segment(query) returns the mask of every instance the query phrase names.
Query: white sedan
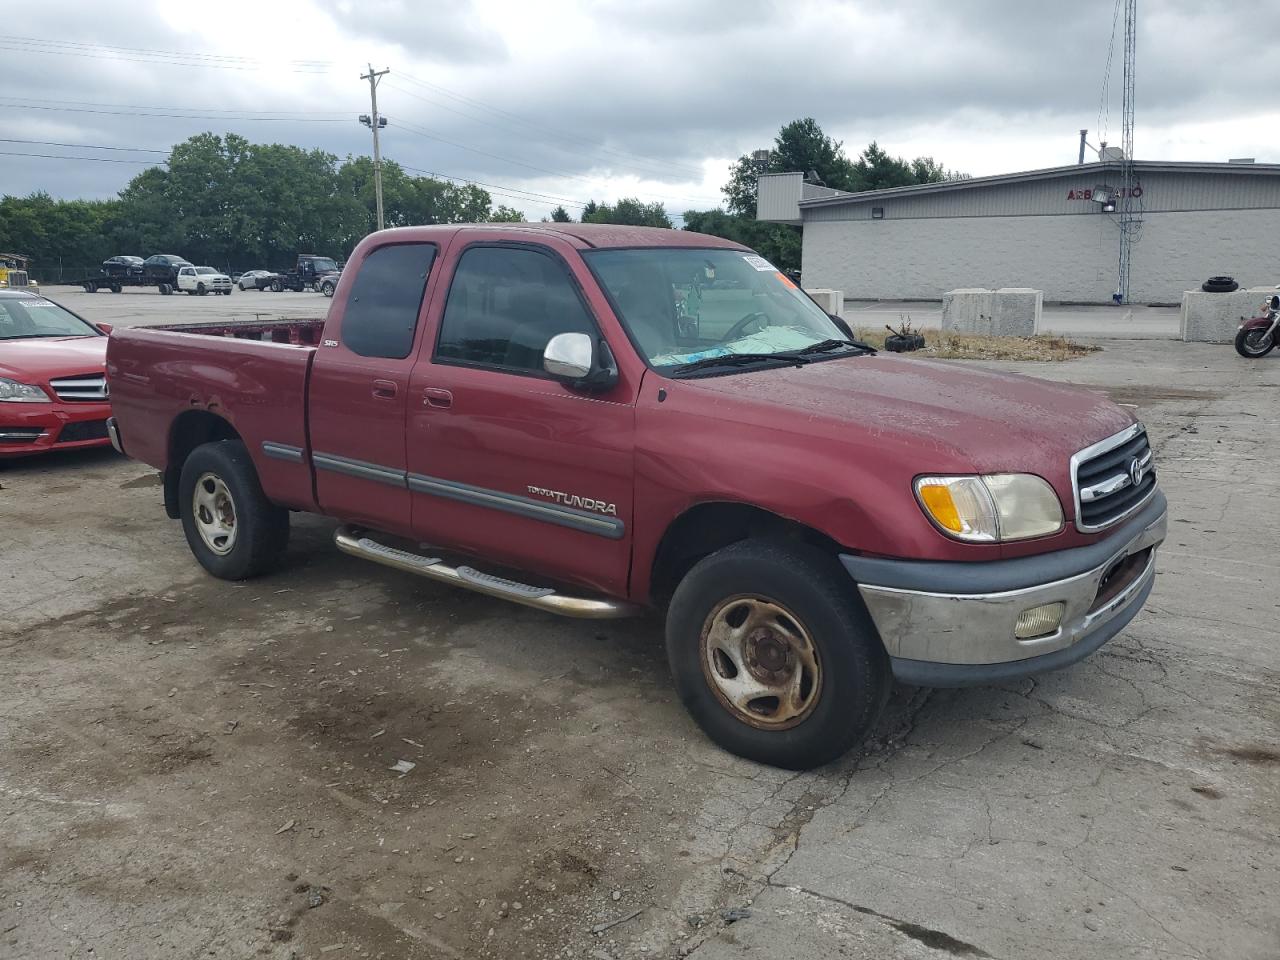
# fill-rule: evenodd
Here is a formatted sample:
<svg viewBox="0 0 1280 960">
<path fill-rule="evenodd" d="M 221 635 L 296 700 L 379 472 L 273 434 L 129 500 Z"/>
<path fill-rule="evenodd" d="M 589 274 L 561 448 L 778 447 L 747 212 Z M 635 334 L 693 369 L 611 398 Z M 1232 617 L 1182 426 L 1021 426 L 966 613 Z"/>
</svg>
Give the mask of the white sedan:
<svg viewBox="0 0 1280 960">
<path fill-rule="evenodd" d="M 237 282 L 241 291 L 251 288 L 260 290 L 269 285 L 269 279 L 275 275 L 272 271 L 262 270 L 251 270 L 240 275 Z"/>
</svg>

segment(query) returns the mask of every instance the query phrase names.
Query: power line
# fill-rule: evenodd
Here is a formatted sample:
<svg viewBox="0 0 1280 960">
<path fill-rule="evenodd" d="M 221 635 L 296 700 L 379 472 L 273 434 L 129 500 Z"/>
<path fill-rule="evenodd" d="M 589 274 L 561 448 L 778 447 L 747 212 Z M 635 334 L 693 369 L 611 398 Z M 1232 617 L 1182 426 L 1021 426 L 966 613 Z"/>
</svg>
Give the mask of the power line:
<svg viewBox="0 0 1280 960">
<path fill-rule="evenodd" d="M 6 151 L 0 151 L 0 155 L 35 158 L 117 163 L 146 165 L 151 166 L 155 165 L 155 161 L 151 160 L 123 159 L 113 158 L 78 156 L 55 155 Z"/>
<path fill-rule="evenodd" d="M 511 125 L 487 120 L 457 109 L 439 101 L 422 96 L 398 84 L 388 83 L 392 88 L 405 95 L 480 124 L 499 130 L 515 131 Z M 651 167 L 646 168 L 635 164 L 627 164 L 630 168 L 649 177 L 671 177 L 671 172 L 661 171 Z M 595 159 L 617 166 L 624 166 L 616 160 L 596 154 Z M 580 142 L 600 150 L 610 152 L 607 148 L 582 139 Z M 544 140 L 549 139 L 546 131 L 542 131 L 541 136 Z M 687 169 L 673 164 L 673 168 L 679 170 Z M 555 148 L 565 150 L 564 146 Z M 520 135 L 527 135 L 522 130 Z"/>
<path fill-rule="evenodd" d="M 425 81 L 401 71 L 400 76 L 424 88 L 438 92 L 448 97 L 500 116 L 504 116 L 514 121 L 544 133 L 548 132 L 556 134 L 563 138 L 575 141 L 623 157 L 628 157 L 675 168 L 701 177 L 702 171 L 671 162 L 615 150 L 578 136 L 528 119 L 511 112 L 463 95 L 436 84 Z"/>
<path fill-rule="evenodd" d="M 553 170 L 482 150 L 441 137 L 429 131 L 401 121 L 391 125 L 399 129 L 403 129 L 411 133 L 464 150 L 504 162 L 564 179 L 570 179 L 592 184 L 592 180 L 588 178 Z M 670 199 L 699 204 L 707 202 L 703 199 L 647 193 L 637 191 L 638 196 L 646 196 L 664 201 Z"/>
<path fill-rule="evenodd" d="M 0 138 L 0 143 L 9 143 L 77 148 L 129 152 L 139 152 L 158 153 L 168 155 L 170 151 L 147 148 L 138 148 L 114 146 L 32 140 L 5 138 Z"/>
<path fill-rule="evenodd" d="M 195 120 L 216 120 L 232 122 L 291 122 L 326 123 L 350 123 L 350 118 L 332 118 L 285 116 L 254 116 L 220 115 L 193 112 L 181 113 L 146 112 L 135 110 L 109 110 L 90 108 L 44 106 L 32 104 L 5 104 L 11 110 L 33 110 L 83 113 L 114 116 L 124 116 Z"/>
<path fill-rule="evenodd" d="M 18 97 L 9 95 L 0 95 L 0 100 L 17 101 L 21 104 L 32 104 L 89 107 L 106 107 L 131 110 L 167 110 L 213 114 L 285 114 L 303 116 L 338 117 L 349 120 L 350 111 L 318 111 L 283 109 L 260 110 L 233 108 L 187 107 L 169 105 L 153 106 L 100 102 Z"/>
<path fill-rule="evenodd" d="M 252 58 L 110 46 L 103 44 L 24 37 L 0 36 L 0 49 L 23 53 L 84 57 L 132 62 L 204 67 L 237 70 L 257 70 L 269 67 L 297 73 L 324 73 L 331 64 L 327 61 L 284 61 L 278 64 Z"/>
<path fill-rule="evenodd" d="M 586 203 L 568 198 L 553 195 L 541 194 L 513 187 L 444 174 L 399 163 L 400 168 L 416 173 L 428 176 L 486 188 L 496 193 L 502 193 L 511 199 L 522 200 L 526 202 L 530 200 L 541 202 L 555 202 L 572 206 L 585 208 Z M 526 196 L 517 196 L 513 194 L 523 194 Z"/>
</svg>

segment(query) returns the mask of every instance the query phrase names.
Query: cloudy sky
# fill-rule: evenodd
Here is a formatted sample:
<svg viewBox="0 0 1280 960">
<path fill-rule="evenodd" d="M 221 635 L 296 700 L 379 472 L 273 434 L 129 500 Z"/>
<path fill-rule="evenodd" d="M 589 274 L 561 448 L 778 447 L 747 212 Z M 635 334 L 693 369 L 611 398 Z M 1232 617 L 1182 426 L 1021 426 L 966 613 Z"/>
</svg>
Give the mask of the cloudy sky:
<svg viewBox="0 0 1280 960">
<path fill-rule="evenodd" d="M 124 6 L 88 0 L 44 0 L 0 44 L 0 192 L 22 195 L 40 189 L 60 197 L 109 197 L 174 143 L 205 129 L 329 150 L 340 156 L 371 152 L 370 135 L 355 119 L 369 108 L 368 85 L 358 77 L 368 63 L 391 70 L 379 89 L 379 107 L 388 118 L 383 154 L 413 169 L 488 184 L 495 199 L 540 219 L 560 199 L 574 213 L 586 202 L 630 195 L 663 202 L 672 213 L 720 204 L 719 188 L 734 157 L 769 144 L 781 123 L 810 115 L 854 153 L 873 138 L 895 155 L 931 155 L 949 168 L 980 175 L 1075 162 L 1080 127 L 1088 128 L 1090 141 L 1120 142 L 1122 20 L 1118 26 L 1107 101 L 1102 98 L 1116 0 L 1081 0 L 1071 5 L 1020 0 L 899 0 L 895 3 L 793 0 L 597 0 L 577 3 L 492 0 L 265 0 L 136 0 Z M 1280 115 L 1272 46 L 1280 32 L 1280 0 L 1238 0 L 1222 7 L 1193 0 L 1139 0 L 1136 155 L 1139 159 L 1280 161 Z"/>
</svg>

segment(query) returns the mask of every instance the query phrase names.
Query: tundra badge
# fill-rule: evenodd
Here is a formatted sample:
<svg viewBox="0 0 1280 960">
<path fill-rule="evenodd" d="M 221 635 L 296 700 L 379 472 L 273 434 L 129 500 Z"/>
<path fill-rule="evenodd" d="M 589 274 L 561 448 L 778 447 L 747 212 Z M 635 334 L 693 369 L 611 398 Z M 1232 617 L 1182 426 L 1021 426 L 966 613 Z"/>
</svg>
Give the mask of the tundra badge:
<svg viewBox="0 0 1280 960">
<path fill-rule="evenodd" d="M 554 490 L 528 485 L 527 489 L 530 494 L 552 500 L 563 505 L 601 513 L 606 515 L 617 516 L 617 509 L 616 504 Z"/>
</svg>

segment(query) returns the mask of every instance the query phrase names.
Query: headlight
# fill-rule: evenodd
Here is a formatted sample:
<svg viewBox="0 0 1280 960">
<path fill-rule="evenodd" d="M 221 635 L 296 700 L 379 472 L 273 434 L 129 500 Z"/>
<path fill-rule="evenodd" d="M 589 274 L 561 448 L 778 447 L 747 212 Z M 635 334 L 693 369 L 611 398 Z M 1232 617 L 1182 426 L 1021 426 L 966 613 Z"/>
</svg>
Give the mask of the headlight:
<svg viewBox="0 0 1280 960">
<path fill-rule="evenodd" d="M 0 378 L 0 402 L 51 402 L 51 398 L 38 386 L 22 383 L 6 378 Z"/>
<path fill-rule="evenodd" d="M 1041 477 L 1025 474 L 996 474 L 981 476 L 928 476 L 915 480 L 916 497 L 927 516 L 948 536 L 970 542 L 995 542 L 1024 539 L 1055 533 L 1063 528 L 1064 516 L 1060 502 L 1052 487 Z"/>
</svg>

